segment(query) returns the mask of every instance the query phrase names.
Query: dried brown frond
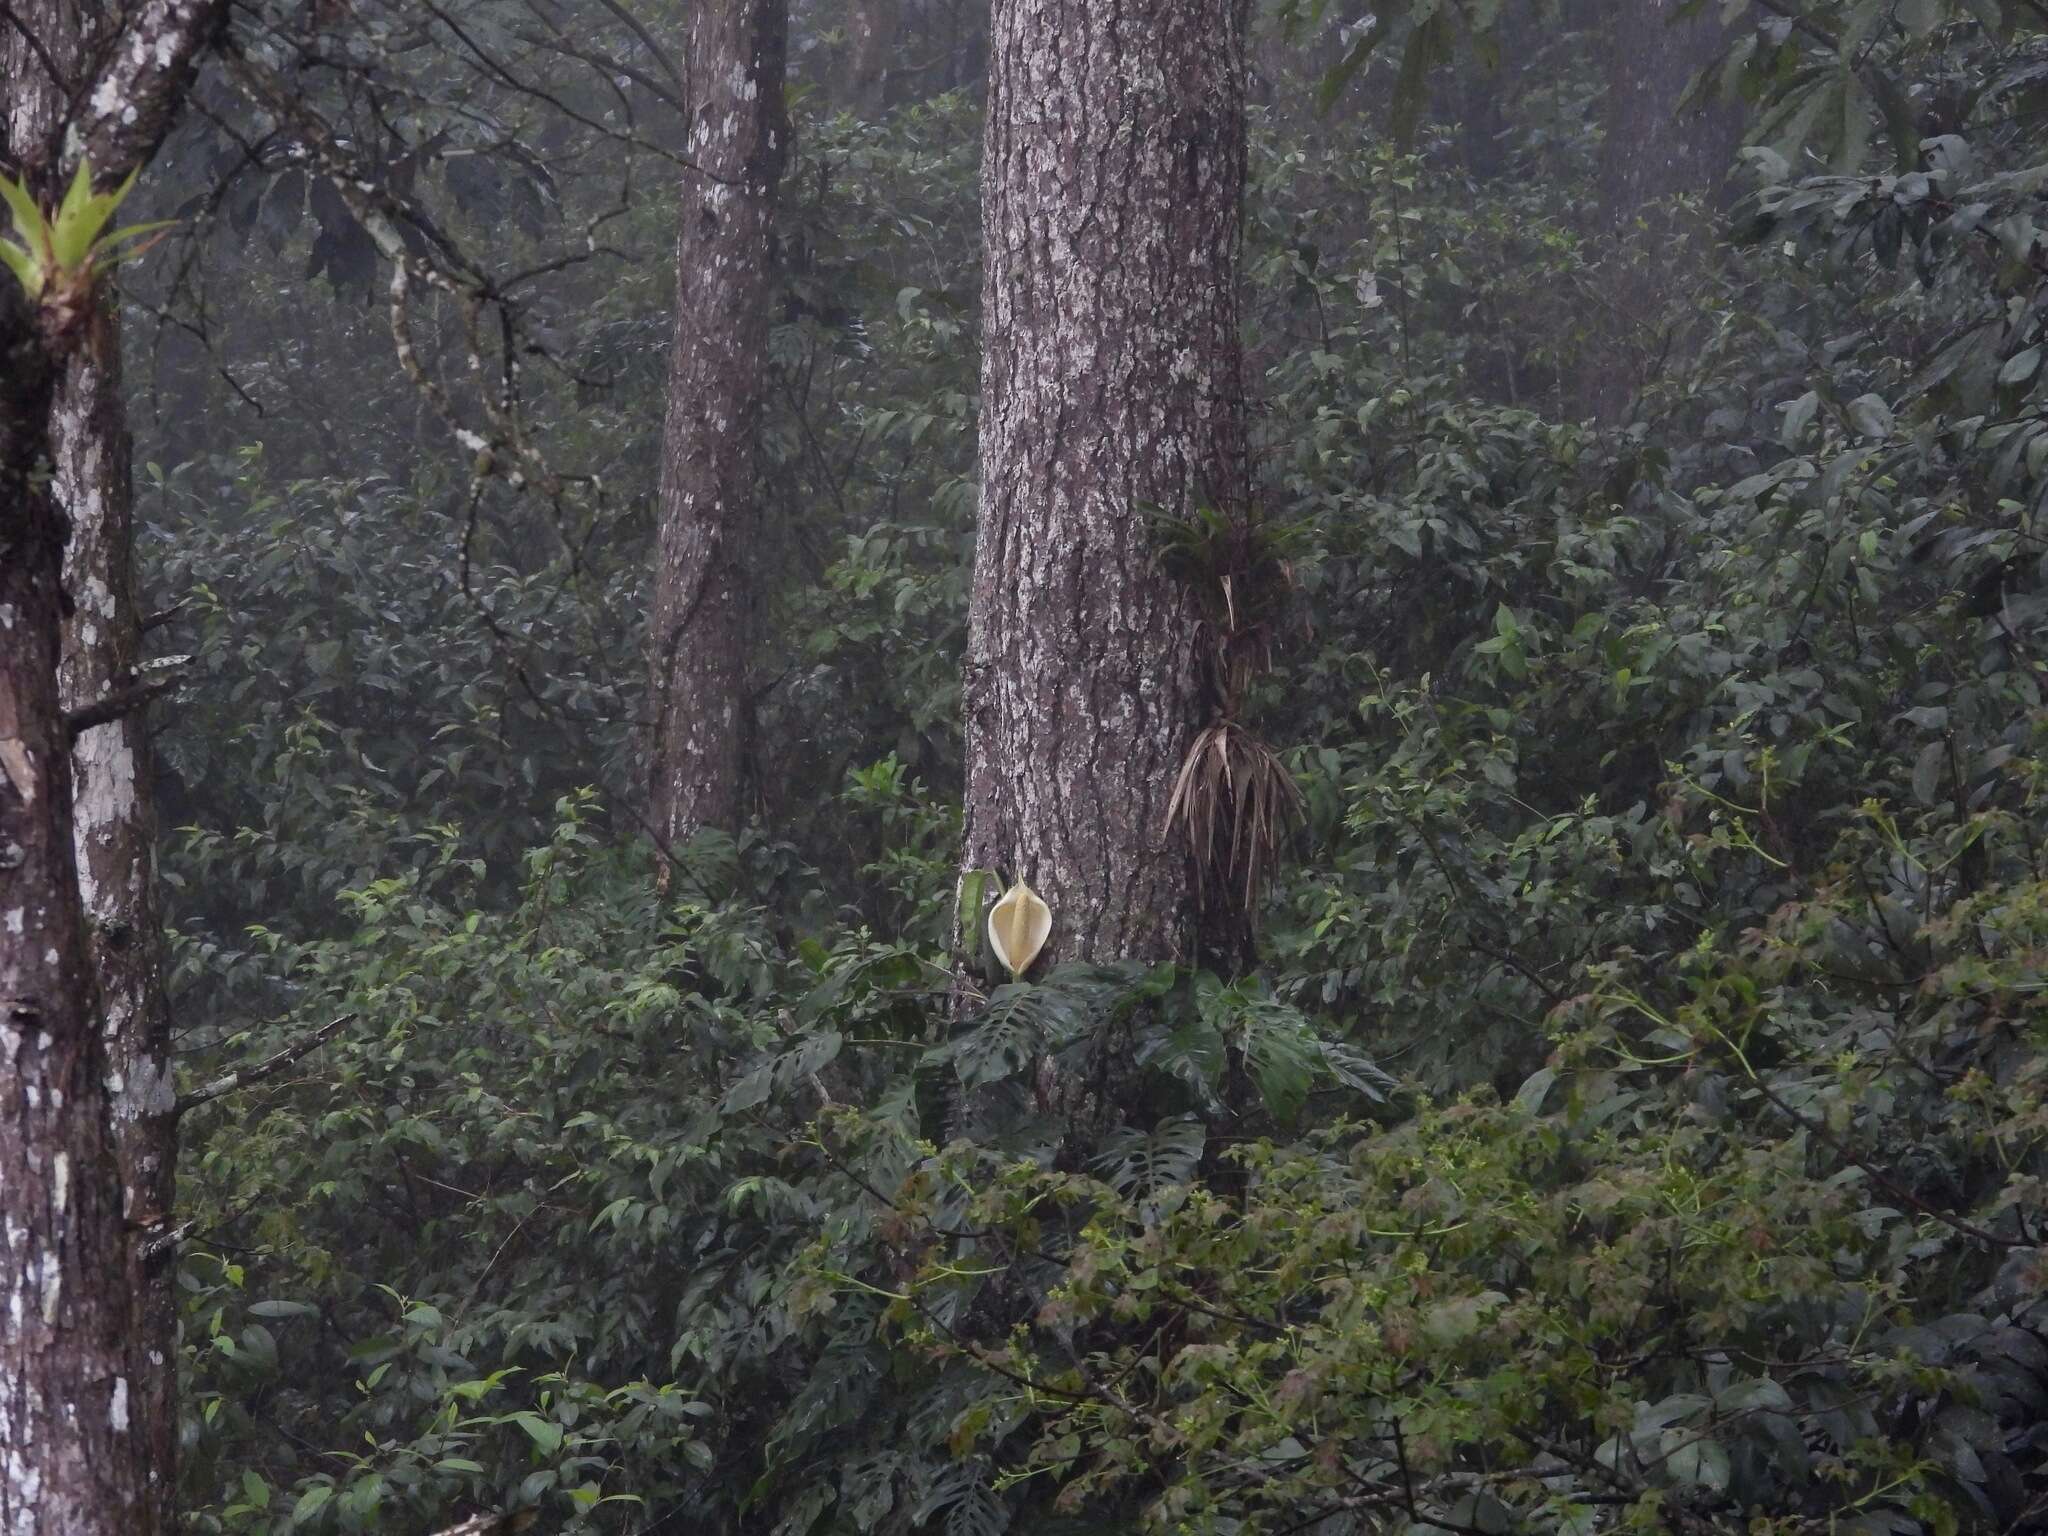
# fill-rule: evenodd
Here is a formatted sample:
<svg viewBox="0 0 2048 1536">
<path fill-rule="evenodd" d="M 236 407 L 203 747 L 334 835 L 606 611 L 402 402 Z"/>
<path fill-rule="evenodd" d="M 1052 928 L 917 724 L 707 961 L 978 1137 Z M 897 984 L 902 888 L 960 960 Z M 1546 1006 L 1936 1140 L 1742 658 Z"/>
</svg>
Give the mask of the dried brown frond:
<svg viewBox="0 0 2048 1536">
<path fill-rule="evenodd" d="M 1260 887 L 1270 871 L 1289 823 L 1301 814 L 1301 796 L 1287 768 L 1274 750 L 1234 719 L 1223 718 L 1204 728 L 1192 741 L 1170 796 L 1166 825 L 1169 835 L 1177 824 L 1183 825 L 1195 865 L 1198 896 L 1212 883 L 1240 891 L 1245 913 L 1253 912 Z"/>
</svg>

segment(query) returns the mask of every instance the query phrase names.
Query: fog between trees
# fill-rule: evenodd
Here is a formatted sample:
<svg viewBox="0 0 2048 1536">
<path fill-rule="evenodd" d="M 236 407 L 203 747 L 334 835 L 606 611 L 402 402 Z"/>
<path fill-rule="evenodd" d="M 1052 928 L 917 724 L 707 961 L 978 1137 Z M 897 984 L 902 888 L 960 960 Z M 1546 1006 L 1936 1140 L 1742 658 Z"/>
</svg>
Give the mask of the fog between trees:
<svg viewBox="0 0 2048 1536">
<path fill-rule="evenodd" d="M 0 1168 L 0 1533 L 731 1531 L 773 1536 L 2035 1530 L 2048 1528 L 2043 1261 L 2042 764 L 2046 12 L 2032 0 L 993 0 L 141 0 L 0 0 Z"/>
</svg>

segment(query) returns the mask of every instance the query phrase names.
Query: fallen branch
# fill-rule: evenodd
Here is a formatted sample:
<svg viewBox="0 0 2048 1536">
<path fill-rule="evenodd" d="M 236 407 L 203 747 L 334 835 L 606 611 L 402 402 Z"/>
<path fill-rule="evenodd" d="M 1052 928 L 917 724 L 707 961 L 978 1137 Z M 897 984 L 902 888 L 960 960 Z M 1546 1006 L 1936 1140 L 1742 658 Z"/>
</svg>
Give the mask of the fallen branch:
<svg viewBox="0 0 2048 1536">
<path fill-rule="evenodd" d="M 332 1038 L 358 1016 L 348 1012 L 334 1019 L 300 1040 L 257 1063 L 219 1078 L 179 1098 L 175 1113 L 182 1115 L 192 1109 L 270 1077 L 303 1057 Z"/>
</svg>

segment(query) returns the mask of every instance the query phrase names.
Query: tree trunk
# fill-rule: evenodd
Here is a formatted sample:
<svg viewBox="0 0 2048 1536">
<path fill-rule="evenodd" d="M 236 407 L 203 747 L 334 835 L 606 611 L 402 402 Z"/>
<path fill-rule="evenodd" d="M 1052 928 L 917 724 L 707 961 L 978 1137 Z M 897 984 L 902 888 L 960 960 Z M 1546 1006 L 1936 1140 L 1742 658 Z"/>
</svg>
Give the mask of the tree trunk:
<svg viewBox="0 0 2048 1536">
<path fill-rule="evenodd" d="M 1742 135 L 1740 107 L 1719 99 L 1702 111 L 1680 113 L 1680 103 L 1693 76 L 1722 50 L 1726 35 L 1715 12 L 1673 23 L 1682 0 L 1616 0 L 1608 20 L 1608 111 L 1599 170 L 1600 217 L 1616 269 L 1604 287 L 1611 306 L 1609 345 L 1593 347 L 1584 389 L 1596 419 L 1610 423 L 1620 420 L 1672 341 L 1664 324 L 1671 300 L 1688 292 L 1701 266 L 1697 257 L 1711 231 L 1707 219 L 1681 217 L 1675 201 L 1695 197 L 1709 215 L 1717 207 Z"/>
<path fill-rule="evenodd" d="M 161 1531 L 173 1530 L 177 1436 L 175 1263 L 148 1259 L 146 1233 L 169 1224 L 177 1153 L 168 1010 L 163 994 L 155 880 L 154 755 L 140 710 L 82 733 L 73 751 L 74 844 L 100 1002 L 124 1217 L 131 1232 L 129 1278 L 136 1311 L 132 1415 L 146 1447 L 148 1490 Z M 123 400 L 118 316 L 109 302 L 59 383 L 53 418 L 57 500 L 71 523 L 64 581 L 77 609 L 65 628 L 60 675 L 60 702 L 73 710 L 135 683 L 141 655 L 140 612 L 134 578 L 130 440 Z"/>
<path fill-rule="evenodd" d="M 890 60 L 899 38 L 901 0 L 850 0 L 847 9 L 846 37 L 841 92 L 846 107 L 859 117 L 870 118 L 878 116 L 886 104 Z"/>
<path fill-rule="evenodd" d="M 72 832 L 70 755 L 57 686 L 65 531 L 45 482 L 52 461 L 48 422 L 57 372 L 11 279 L 0 303 L 0 1292 L 0 1530 L 21 1536 L 150 1531 L 129 1344 L 128 1252 L 109 1114 L 106 1063 L 80 905 Z"/>
<path fill-rule="evenodd" d="M 995 0 L 990 25 L 990 91 L 983 180 L 985 273 L 981 507 L 967 658 L 966 866 L 1028 879 L 1053 909 L 1047 961 L 1190 958 L 1198 918 L 1191 860 L 1165 820 L 1184 753 L 1213 706 L 1198 596 L 1161 569 L 1162 519 L 1187 521 L 1200 506 L 1240 518 L 1249 500 L 1238 276 L 1245 169 L 1245 4 L 1232 0 Z"/>
<path fill-rule="evenodd" d="M 86 529 L 75 568 L 81 595 L 68 670 L 74 687 L 97 689 L 96 667 L 132 659 L 136 641 L 127 565 L 126 433 L 118 398 L 118 339 L 106 290 L 80 327 L 37 314 L 10 276 L 0 281 L 0 1289 L 0 1528 L 13 1536 L 152 1536 L 169 1507 L 170 1379 L 169 1292 L 138 1306 L 147 1262 L 124 1222 L 124 1194 L 135 1199 L 134 1219 L 153 1218 L 168 1169 L 168 1085 L 161 1053 L 161 1015 L 149 1012 L 154 920 L 147 907 L 148 823 L 135 820 L 138 769 L 110 726 L 83 784 L 92 819 L 74 839 L 73 752 L 60 695 L 67 539 L 74 516 Z M 19 8 L 0 37 L 0 159 L 28 170 L 33 195 L 49 207 L 81 149 L 104 190 L 149 158 L 190 85 L 193 59 L 222 13 L 216 0 L 150 0 L 126 9 L 43 0 Z M 105 912 L 140 926 L 109 990 L 139 1011 L 102 1014 L 80 891 L 82 864 Z M 117 1150 L 113 1104 L 120 1101 L 131 1138 Z M 121 940 L 111 929 L 100 936 L 110 953 Z M 110 1052 L 104 1023 L 122 1031 Z"/>
<path fill-rule="evenodd" d="M 154 880 L 153 762 L 140 712 L 83 732 L 73 749 L 73 834 L 91 958 L 100 1000 L 124 1218 L 132 1230 L 164 1221 L 171 1209 L 175 1166 L 175 1103 L 170 1074 L 168 1017 L 162 993 Z M 74 608 L 64 627 L 59 676 L 60 705 L 75 710 L 136 682 L 142 636 L 134 577 L 131 445 L 123 397 L 119 316 L 111 292 L 93 315 L 56 384 L 50 415 L 55 470 L 51 489 L 70 532 L 63 579 Z M 149 1491 L 159 1529 L 172 1529 L 176 1454 L 174 1265 L 145 1260 L 146 1243 L 130 1242 L 130 1292 L 136 1308 L 130 1413 L 146 1448 Z M 63 167 L 37 165 L 34 146 L 57 143 L 66 105 L 44 69 L 11 73 L 11 138 L 28 151 L 21 158 L 55 186 Z M 38 38 L 51 58 L 72 69 L 86 53 L 77 18 L 59 7 Z"/>
<path fill-rule="evenodd" d="M 787 0 L 707 0 L 692 13 L 688 67 L 696 116 L 679 222 L 677 316 L 663 444 L 659 542 L 651 631 L 651 689 L 654 706 L 651 805 L 655 833 L 672 849 L 705 826 L 731 828 L 739 821 L 745 731 L 750 543 L 758 517 L 757 431 L 763 401 L 773 245 L 773 210 L 789 132 L 783 103 Z"/>
</svg>

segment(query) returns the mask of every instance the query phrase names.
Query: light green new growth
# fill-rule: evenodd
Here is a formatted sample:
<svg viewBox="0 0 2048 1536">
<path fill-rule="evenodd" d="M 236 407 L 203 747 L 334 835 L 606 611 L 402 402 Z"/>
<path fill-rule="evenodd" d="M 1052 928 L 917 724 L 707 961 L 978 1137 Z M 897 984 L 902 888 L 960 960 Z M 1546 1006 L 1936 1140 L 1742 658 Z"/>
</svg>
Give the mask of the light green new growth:
<svg viewBox="0 0 2048 1536">
<path fill-rule="evenodd" d="M 31 301 L 78 306 L 100 272 L 147 249 L 148 243 L 135 243 L 170 226 L 171 220 L 128 226 L 103 236 L 102 232 L 135 183 L 134 172 L 112 193 L 94 193 L 90 164 L 82 159 L 55 216 L 47 218 L 30 193 L 25 181 L 0 176 L 0 195 L 10 211 L 17 242 L 0 239 L 0 260 L 12 272 Z"/>
</svg>

